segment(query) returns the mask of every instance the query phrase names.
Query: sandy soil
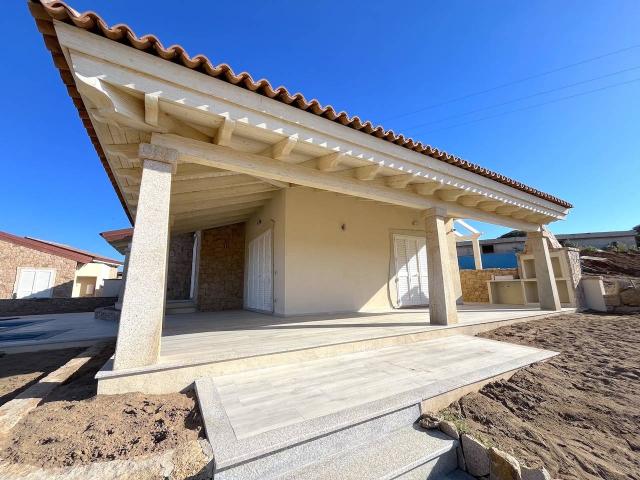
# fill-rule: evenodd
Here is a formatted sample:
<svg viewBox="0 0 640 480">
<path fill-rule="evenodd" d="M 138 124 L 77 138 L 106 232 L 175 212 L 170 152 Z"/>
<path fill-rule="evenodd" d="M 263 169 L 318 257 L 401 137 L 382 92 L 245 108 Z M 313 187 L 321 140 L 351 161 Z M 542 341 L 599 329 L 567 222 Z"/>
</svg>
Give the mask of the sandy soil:
<svg viewBox="0 0 640 480">
<path fill-rule="evenodd" d="M 521 370 L 509 380 L 494 383 L 450 406 L 448 413 L 461 415 L 472 433 L 523 460 L 525 464 L 539 465 L 541 460 L 553 476 L 564 479 L 640 479 L 640 315 L 619 315 L 571 314 L 501 328 L 481 335 L 488 338 L 554 350 L 562 353 L 547 362 Z"/>
<path fill-rule="evenodd" d="M 583 273 L 591 275 L 603 275 L 617 277 L 640 277 L 640 252 L 636 251 L 623 252 L 603 251 L 595 252 L 581 252 L 581 262 Z"/>
<path fill-rule="evenodd" d="M 69 349 L 49 351 L 45 354 L 37 352 L 32 352 L 0 356 L 0 406 L 13 398 L 25 389 L 42 377 L 56 369 L 81 352 L 83 349 L 73 348 Z"/>
<path fill-rule="evenodd" d="M 149 395 L 133 394 L 106 396 L 96 396 L 96 383 L 93 377 L 112 352 L 112 345 L 90 362 L 65 384 L 55 389 L 46 401 L 19 423 L 2 442 L 0 457 L 12 462 L 45 467 L 60 467 L 114 459 L 129 458 L 157 453 L 178 447 L 203 435 L 202 426 L 194 394 Z"/>
</svg>

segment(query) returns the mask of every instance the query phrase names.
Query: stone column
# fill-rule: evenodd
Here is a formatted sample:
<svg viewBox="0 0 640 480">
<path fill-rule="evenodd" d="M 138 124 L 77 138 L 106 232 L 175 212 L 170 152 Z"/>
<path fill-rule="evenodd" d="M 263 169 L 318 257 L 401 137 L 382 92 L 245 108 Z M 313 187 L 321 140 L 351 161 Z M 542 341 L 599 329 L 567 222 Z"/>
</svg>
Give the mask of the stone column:
<svg viewBox="0 0 640 480">
<path fill-rule="evenodd" d="M 561 306 L 558 293 L 547 242 L 543 232 L 528 232 L 529 245 L 534 256 L 538 294 L 540 303 L 540 308 L 544 310 L 552 310 L 556 311 L 561 309 Z"/>
<path fill-rule="evenodd" d="M 166 294 L 166 279 L 169 238 L 169 212 L 172 174 L 176 171 L 178 151 L 148 144 L 141 144 L 139 154 L 143 169 L 127 276 L 115 354 L 114 370 L 118 370 L 151 365 L 158 361 Z"/>
<path fill-rule="evenodd" d="M 431 324 L 444 325 L 453 324 L 458 322 L 451 267 L 449 267 L 450 259 L 446 230 L 445 219 L 446 212 L 438 207 L 424 211 L 428 272 L 429 312 Z"/>
<path fill-rule="evenodd" d="M 131 247 L 131 243 L 129 243 L 126 248 L 125 253 L 125 258 L 124 262 L 120 288 L 117 301 L 115 305 L 115 310 L 122 310 L 122 305 L 124 294 L 127 276 Z"/>
<path fill-rule="evenodd" d="M 448 218 L 445 222 L 445 227 L 447 239 L 449 256 L 449 266 L 451 273 L 453 292 L 456 304 L 463 304 L 462 295 L 462 291 L 459 267 L 456 243 L 456 239 L 454 223 L 454 218 Z"/>
<path fill-rule="evenodd" d="M 479 242 L 479 238 L 477 236 L 471 239 L 473 251 L 474 265 L 476 270 L 482 270 L 483 268 L 482 261 L 481 250 Z"/>
</svg>

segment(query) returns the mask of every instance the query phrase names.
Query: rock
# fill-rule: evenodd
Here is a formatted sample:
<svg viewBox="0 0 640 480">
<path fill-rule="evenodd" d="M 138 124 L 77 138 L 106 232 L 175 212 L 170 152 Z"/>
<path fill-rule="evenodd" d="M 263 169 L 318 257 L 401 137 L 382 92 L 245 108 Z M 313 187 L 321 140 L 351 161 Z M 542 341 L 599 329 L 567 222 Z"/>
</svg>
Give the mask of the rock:
<svg viewBox="0 0 640 480">
<path fill-rule="evenodd" d="M 423 413 L 419 419 L 419 425 L 423 428 L 429 430 L 434 429 L 438 429 L 441 419 L 435 415 L 430 413 Z"/>
<path fill-rule="evenodd" d="M 520 465 L 516 459 L 512 456 L 493 447 L 489 450 L 490 464 L 490 480 L 522 480 Z"/>
<path fill-rule="evenodd" d="M 482 443 L 473 437 L 467 434 L 461 434 L 461 440 L 465 463 L 467 468 L 467 472 L 473 476 L 479 477 L 490 474 L 490 462 L 489 453 Z"/>
<path fill-rule="evenodd" d="M 522 465 L 521 468 L 521 474 L 522 480 L 551 480 L 551 476 L 548 471 L 544 467 L 538 468 L 533 468 Z"/>
<path fill-rule="evenodd" d="M 466 464 L 463 452 L 461 447 L 460 446 L 456 448 L 457 459 L 458 467 L 459 469 L 466 472 L 467 470 Z"/>
<path fill-rule="evenodd" d="M 443 421 L 439 422 L 439 429 L 445 434 L 455 439 L 459 439 L 460 437 L 456 426 L 452 422 L 443 420 Z"/>
<path fill-rule="evenodd" d="M 632 306 L 640 306 L 640 288 L 630 288 L 624 290 L 620 292 L 620 300 L 623 305 Z"/>
</svg>

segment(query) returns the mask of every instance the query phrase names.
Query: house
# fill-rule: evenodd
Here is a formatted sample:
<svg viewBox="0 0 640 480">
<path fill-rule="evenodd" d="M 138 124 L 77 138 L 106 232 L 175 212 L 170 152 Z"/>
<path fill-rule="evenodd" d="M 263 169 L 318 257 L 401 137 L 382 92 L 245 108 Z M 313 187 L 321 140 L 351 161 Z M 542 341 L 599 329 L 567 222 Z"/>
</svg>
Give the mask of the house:
<svg viewBox="0 0 640 480">
<path fill-rule="evenodd" d="M 54 242 L 28 237 L 21 237 L 5 232 L 0 232 L 0 299 L 59 298 L 109 296 L 113 293 L 105 290 L 105 283 L 117 278 L 120 261 Z"/>
<path fill-rule="evenodd" d="M 502 324 L 563 312 L 550 251 L 557 248 L 546 226 L 565 218 L 572 206 L 568 202 L 456 156 L 306 98 L 198 56 L 190 57 L 179 45 L 165 48 L 155 36 L 137 37 L 124 23 L 110 28 L 96 13 L 80 14 L 63 3 L 31 2 L 31 13 L 133 229 L 105 232 L 101 235 L 126 256 L 121 295 L 114 309 L 120 313 L 115 354 L 96 376 L 100 395 L 131 392 L 164 393 L 195 387 L 215 459 L 216 478 L 274 478 L 288 469 L 341 453 L 348 445 L 369 442 L 373 450 L 395 431 L 414 439 L 413 423 L 421 406 L 433 407 L 525 365 L 551 357 L 554 353 L 469 336 Z M 456 241 L 468 239 L 478 246 L 478 232 L 462 235 L 454 226 L 468 218 L 528 232 L 528 302 L 520 306 L 463 305 Z M 435 456 L 404 464 L 432 467 L 445 450 L 455 465 L 455 442 L 450 442 Z M 575 289 L 580 275 L 573 270 L 562 280 Z M 176 303 L 187 311 L 165 316 Z M 379 452 L 369 458 L 390 458 L 396 455 Z M 415 444 L 417 452 L 426 452 L 424 444 Z M 376 461 L 362 461 L 361 465 L 378 466 Z"/>
<path fill-rule="evenodd" d="M 600 249 L 604 249 L 610 246 L 620 246 L 628 248 L 636 247 L 636 233 L 633 229 L 626 231 L 591 232 L 568 234 L 560 234 L 554 235 L 561 244 L 581 248 L 591 247 Z M 479 240 L 479 245 L 481 256 L 486 266 L 510 268 L 516 266 L 516 253 L 523 251 L 527 236 L 500 238 Z M 457 242 L 457 252 L 461 268 L 473 268 L 474 252 L 477 257 L 474 243 L 470 239 Z"/>
<path fill-rule="evenodd" d="M 95 13 L 79 14 L 65 5 L 31 2 L 31 10 L 63 80 L 127 215 L 135 224 L 127 260 L 118 343 L 113 366 L 114 371 L 154 365 L 159 359 L 167 280 L 167 260 L 172 237 L 188 234 L 184 251 L 191 254 L 193 271 L 184 274 L 185 290 L 205 310 L 242 309 L 282 316 L 345 312 L 373 312 L 429 304 L 428 322 L 447 325 L 457 322 L 456 300 L 460 297 L 453 219 L 473 219 L 527 231 L 536 253 L 541 309 L 560 309 L 542 226 L 565 218 L 572 204 L 448 153 L 361 120 L 262 80 L 256 82 L 246 73 L 236 74 L 226 65 L 215 65 L 203 56 L 190 58 L 181 47 L 164 48 L 153 35 L 139 39 L 125 26 L 110 28 Z"/>
<path fill-rule="evenodd" d="M 591 247 L 602 249 L 606 248 L 612 245 L 630 248 L 636 246 L 636 237 L 637 233 L 633 230 L 626 231 L 588 232 L 583 233 L 563 234 L 557 234 L 555 235 L 559 242 L 563 244 L 568 242 L 571 245 L 582 248 Z M 500 253 L 514 253 L 522 250 L 526 240 L 526 236 L 515 237 L 488 239 L 480 240 L 480 246 L 483 254 Z M 472 243 L 469 241 L 458 243 L 457 247 L 458 255 L 463 256 L 473 255 Z"/>
</svg>

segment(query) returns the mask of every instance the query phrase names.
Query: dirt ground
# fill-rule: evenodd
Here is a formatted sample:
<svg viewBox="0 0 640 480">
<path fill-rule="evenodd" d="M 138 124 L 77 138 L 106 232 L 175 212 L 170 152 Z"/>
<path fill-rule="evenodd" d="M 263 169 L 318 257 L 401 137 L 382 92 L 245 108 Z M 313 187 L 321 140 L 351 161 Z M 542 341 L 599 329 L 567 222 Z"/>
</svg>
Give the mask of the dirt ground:
<svg viewBox="0 0 640 480">
<path fill-rule="evenodd" d="M 616 277 L 640 277 L 640 251 L 619 252 L 609 251 L 598 251 L 596 252 L 581 252 L 581 265 L 584 274 L 595 275 L 602 275 Z"/>
<path fill-rule="evenodd" d="M 0 444 L 0 457 L 11 462 L 51 468 L 83 464 L 95 461 L 129 458 L 158 453 L 177 447 L 202 436 L 203 430 L 194 394 L 149 395 L 135 394 L 96 396 L 96 383 L 94 375 L 112 353 L 112 345 L 95 357 L 63 385 L 55 389 L 45 401 L 12 429 L 10 433 Z M 12 363 L 11 355 L 1 359 Z M 37 354 L 43 360 L 51 355 Z M 0 378 L 1 386 L 6 378 Z M 38 364 L 34 357 L 33 364 Z"/>
<path fill-rule="evenodd" d="M 583 480 L 598 479 L 640 479 L 640 315 L 571 314 L 503 327 L 481 335 L 487 338 L 559 351 L 559 355 L 546 362 L 521 370 L 509 380 L 489 384 L 478 393 L 466 396 L 448 408 L 447 415 L 460 416 L 472 434 L 514 455 L 528 465 L 544 464 L 554 478 Z"/>
<path fill-rule="evenodd" d="M 56 350 L 48 352 L 44 355 L 32 352 L 9 355 L 0 354 L 0 406 L 13 398 L 25 389 L 42 377 L 48 374 L 81 352 L 83 349 L 72 348 L 70 349 Z"/>
</svg>

